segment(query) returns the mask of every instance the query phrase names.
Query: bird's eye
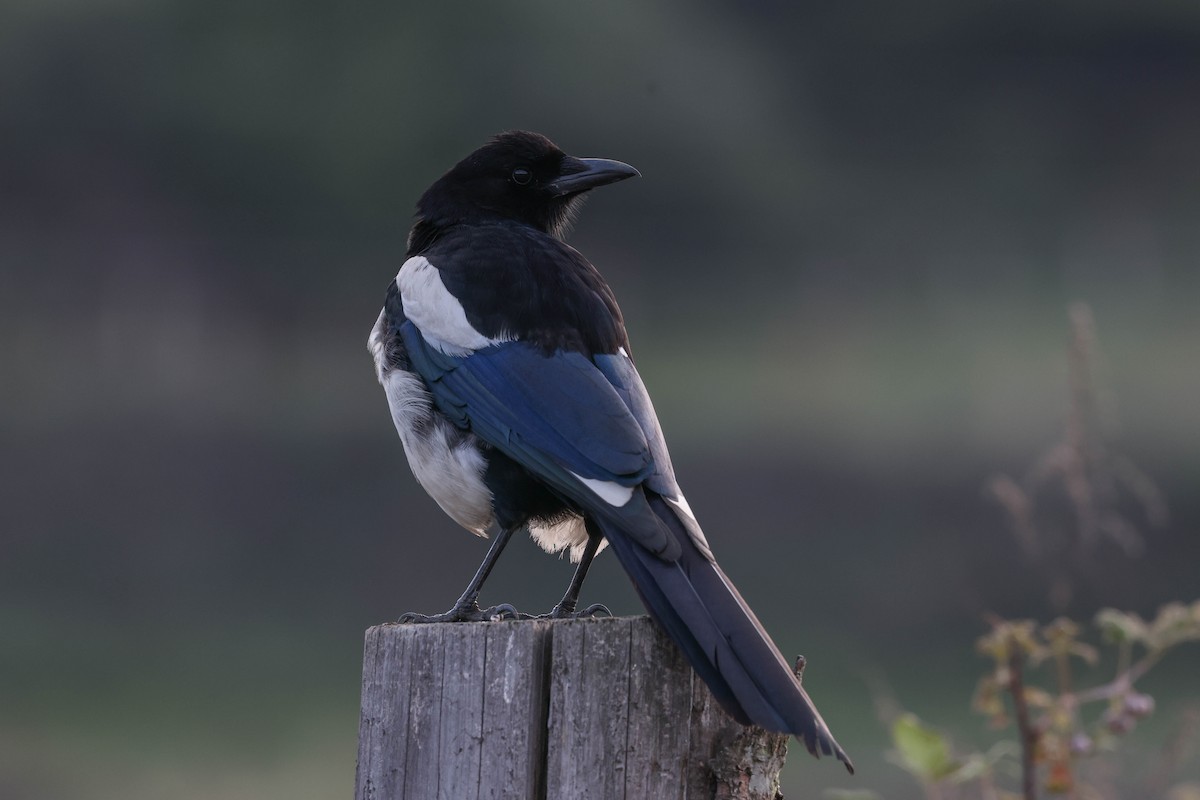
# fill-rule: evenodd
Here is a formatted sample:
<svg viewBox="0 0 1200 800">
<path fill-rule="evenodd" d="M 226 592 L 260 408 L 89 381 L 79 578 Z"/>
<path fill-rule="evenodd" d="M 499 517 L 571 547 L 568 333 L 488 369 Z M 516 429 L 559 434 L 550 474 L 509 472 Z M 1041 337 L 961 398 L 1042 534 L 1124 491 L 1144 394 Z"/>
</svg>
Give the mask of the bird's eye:
<svg viewBox="0 0 1200 800">
<path fill-rule="evenodd" d="M 512 181 L 517 184 L 522 186 L 528 184 L 532 178 L 532 173 L 529 169 L 523 168 L 517 168 L 512 171 L 511 177 Z"/>
</svg>

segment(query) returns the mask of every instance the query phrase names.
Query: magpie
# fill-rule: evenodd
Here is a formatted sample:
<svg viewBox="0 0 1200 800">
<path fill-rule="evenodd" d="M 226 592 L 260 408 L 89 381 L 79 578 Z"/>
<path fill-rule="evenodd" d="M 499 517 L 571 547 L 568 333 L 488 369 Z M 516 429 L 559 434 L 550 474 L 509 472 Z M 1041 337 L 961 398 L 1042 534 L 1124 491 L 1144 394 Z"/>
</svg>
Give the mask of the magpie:
<svg viewBox="0 0 1200 800">
<path fill-rule="evenodd" d="M 422 195 L 407 243 L 407 258 L 387 290 L 384 306 L 367 344 L 415 479 L 456 523 L 482 537 L 497 529 L 486 557 L 459 600 L 443 615 L 404 614 L 402 622 L 464 621 L 523 616 L 507 605 L 481 609 L 477 601 L 482 585 L 514 532 L 524 527 L 545 551 L 568 554 L 578 564 L 565 594 L 549 617 L 607 613 L 600 605 L 576 612 L 577 598 L 592 559 L 607 544 L 627 572 L 649 613 L 676 643 L 723 707 L 739 722 L 797 736 L 815 756 L 831 755 L 854 768 L 765 630 L 719 565 L 677 481 L 654 408 L 633 362 L 622 314 L 611 289 L 590 262 L 562 238 L 587 191 L 640 175 L 633 167 L 615 160 L 570 157 L 542 134 L 511 130 L 497 136 L 450 169 Z"/>
</svg>

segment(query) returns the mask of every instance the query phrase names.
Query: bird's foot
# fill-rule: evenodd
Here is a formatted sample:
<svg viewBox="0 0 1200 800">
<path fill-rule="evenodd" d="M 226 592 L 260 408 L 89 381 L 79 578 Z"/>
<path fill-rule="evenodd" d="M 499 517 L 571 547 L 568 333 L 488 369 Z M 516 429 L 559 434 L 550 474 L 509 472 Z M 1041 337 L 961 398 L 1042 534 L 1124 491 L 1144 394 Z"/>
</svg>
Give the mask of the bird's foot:
<svg viewBox="0 0 1200 800">
<path fill-rule="evenodd" d="M 457 622 L 487 622 L 505 620 L 528 619 L 530 615 L 519 612 L 511 604 L 501 604 L 484 609 L 480 608 L 477 603 L 471 602 L 464 604 L 458 604 L 446 612 L 440 614 L 428 615 L 410 612 L 401 615 L 397 621 L 398 624 L 450 623 Z"/>
<path fill-rule="evenodd" d="M 536 617 L 540 619 L 579 619 L 603 617 L 613 617 L 612 612 L 605 606 L 601 604 L 594 604 L 576 612 L 573 605 L 565 605 L 561 602 L 548 614 Z"/>
</svg>

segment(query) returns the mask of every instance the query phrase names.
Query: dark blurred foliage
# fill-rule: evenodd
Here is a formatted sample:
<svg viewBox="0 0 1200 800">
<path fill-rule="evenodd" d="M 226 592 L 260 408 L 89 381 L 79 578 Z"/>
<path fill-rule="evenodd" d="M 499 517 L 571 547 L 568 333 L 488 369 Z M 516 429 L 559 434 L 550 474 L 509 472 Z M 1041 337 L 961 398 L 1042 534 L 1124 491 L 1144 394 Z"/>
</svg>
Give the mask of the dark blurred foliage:
<svg viewBox="0 0 1200 800">
<path fill-rule="evenodd" d="M 1181 3 L 628 3 L 360 4 L 11 0 L 0 14 L 0 671 L 0 794 L 7 797 L 306 796 L 350 791 L 361 629 L 409 609 L 437 611 L 456 598 L 484 547 L 447 521 L 410 478 L 363 344 L 400 262 L 413 201 L 439 173 L 500 129 L 539 129 L 571 152 L 630 161 L 645 177 L 595 193 L 571 239 L 614 284 L 688 493 L 726 567 L 786 650 L 808 655 L 807 684 L 865 775 L 855 782 L 900 798 L 912 789 L 880 756 L 886 740 L 869 689 L 883 682 L 927 719 L 966 719 L 981 613 L 1045 616 L 1047 591 L 982 486 L 997 471 L 1019 474 L 1061 434 L 1068 413 L 1067 302 L 1090 302 L 1105 360 L 1099 379 L 1106 433 L 1156 482 L 1170 504 L 1171 524 L 1147 535 L 1142 557 L 1103 547 L 1077 578 L 1073 612 L 1086 619 L 1099 604 L 1150 612 L 1162 602 L 1196 596 L 1200 463 L 1200 225 L 1200 11 Z M 544 610 L 555 601 L 571 570 L 523 543 L 507 556 L 486 597 Z M 616 567 L 605 558 L 584 597 L 630 613 L 639 607 Z M 792 759 L 794 793 L 841 781 L 835 769 Z"/>
</svg>

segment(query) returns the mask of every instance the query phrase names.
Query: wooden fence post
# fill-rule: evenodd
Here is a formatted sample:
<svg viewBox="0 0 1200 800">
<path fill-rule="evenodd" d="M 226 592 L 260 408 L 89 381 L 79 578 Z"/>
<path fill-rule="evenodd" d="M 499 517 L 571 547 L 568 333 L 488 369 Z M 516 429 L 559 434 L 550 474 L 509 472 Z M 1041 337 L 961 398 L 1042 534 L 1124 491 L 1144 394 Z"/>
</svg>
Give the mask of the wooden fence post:
<svg viewBox="0 0 1200 800">
<path fill-rule="evenodd" d="M 739 725 L 726 715 L 671 642 L 647 617 L 571 620 L 375 626 L 366 632 L 355 800 L 643 800 L 777 800 L 778 774 L 786 758 L 787 737 Z"/>
</svg>

